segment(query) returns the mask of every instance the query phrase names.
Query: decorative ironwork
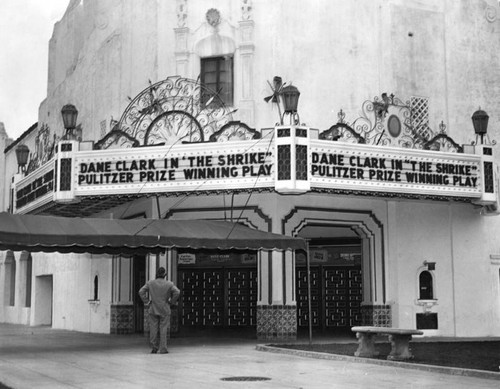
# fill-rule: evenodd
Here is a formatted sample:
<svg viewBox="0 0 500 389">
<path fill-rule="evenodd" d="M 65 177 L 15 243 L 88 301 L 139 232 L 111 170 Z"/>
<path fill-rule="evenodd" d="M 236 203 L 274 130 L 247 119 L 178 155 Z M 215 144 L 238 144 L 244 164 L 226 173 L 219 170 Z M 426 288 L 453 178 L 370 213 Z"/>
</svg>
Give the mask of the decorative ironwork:
<svg viewBox="0 0 500 389">
<path fill-rule="evenodd" d="M 428 142 L 424 143 L 423 148 L 427 150 L 442 151 L 452 152 L 463 153 L 463 147 L 458 144 L 451 138 L 446 134 L 446 126 L 442 120 L 440 127 L 440 133 L 435 136 L 430 140 Z"/>
<path fill-rule="evenodd" d="M 60 138 L 54 134 L 51 139 L 50 129 L 47 124 L 42 124 L 39 129 L 37 134 L 35 138 L 35 151 L 30 154 L 29 162 L 26 171 L 26 175 L 34 171 L 40 167 L 48 161 L 53 158 L 55 150 L 55 146 Z"/>
<path fill-rule="evenodd" d="M 209 141 L 212 142 L 221 142 L 233 140 L 245 140 L 260 139 L 261 137 L 261 133 L 251 128 L 246 124 L 239 121 L 231 121 L 224 125 L 221 129 L 210 136 Z"/>
<path fill-rule="evenodd" d="M 128 105 L 115 128 L 104 138 L 97 143 L 98 147 L 103 148 L 121 147 L 126 144 L 133 147 L 137 141 L 139 145 L 170 144 L 181 142 L 203 142 L 232 120 L 232 112 L 225 105 L 217 94 L 202 85 L 198 81 L 174 76 L 149 86 L 135 97 Z M 202 104 L 200 96 L 211 94 L 211 98 L 206 104 Z"/>
<path fill-rule="evenodd" d="M 442 122 L 440 133 L 436 135 L 428 126 L 428 98 L 412 97 L 410 101 L 405 103 L 393 94 L 384 93 L 379 97 L 365 101 L 362 106 L 362 116 L 358 118 L 351 124 L 346 122 L 344 113 L 341 109 L 338 114 L 338 123 L 319 134 L 319 139 L 395 147 L 438 150 L 450 152 L 463 152 L 463 148 L 445 133 L 445 126 Z"/>
<path fill-rule="evenodd" d="M 118 129 L 113 129 L 94 145 L 94 149 L 100 149 L 115 148 L 112 146 L 116 146 L 118 148 L 126 148 L 137 147 L 141 144 L 134 138 L 125 132 Z"/>
<path fill-rule="evenodd" d="M 337 141 L 341 139 L 346 142 L 357 143 L 362 144 L 366 143 L 365 139 L 360 135 L 351 127 L 345 123 L 337 123 L 329 128 L 328 130 L 324 131 L 319 134 L 319 139 L 331 140 L 332 141 Z"/>
</svg>

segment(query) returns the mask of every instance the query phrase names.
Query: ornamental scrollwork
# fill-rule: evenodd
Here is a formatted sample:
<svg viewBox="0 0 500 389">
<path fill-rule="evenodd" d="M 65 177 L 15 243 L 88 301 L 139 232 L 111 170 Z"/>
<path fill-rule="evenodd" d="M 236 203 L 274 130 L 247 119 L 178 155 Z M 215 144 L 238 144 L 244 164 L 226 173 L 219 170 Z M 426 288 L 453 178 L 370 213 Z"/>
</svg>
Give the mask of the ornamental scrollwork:
<svg viewBox="0 0 500 389">
<path fill-rule="evenodd" d="M 440 125 L 441 133 L 435 134 L 428 125 L 428 99 L 422 98 L 415 98 L 405 103 L 393 94 L 384 93 L 379 97 L 365 101 L 362 106 L 362 115 L 351 123 L 345 122 L 345 114 L 341 109 L 338 115 L 338 122 L 326 130 L 320 133 L 319 138 L 327 140 L 385 146 L 418 149 L 437 150 L 449 152 L 463 152 L 463 148 L 447 135 L 444 124 Z"/>
<path fill-rule="evenodd" d="M 150 85 L 131 100 L 111 134 L 98 142 L 100 148 L 135 147 L 135 141 L 141 146 L 161 144 L 194 143 L 207 141 L 211 135 L 219 131 L 224 125 L 232 120 L 232 111 L 227 108 L 217 93 L 206 88 L 198 81 L 176 76 Z"/>
<path fill-rule="evenodd" d="M 224 125 L 219 131 L 215 133 L 210 136 L 209 141 L 214 142 L 224 142 L 234 140 L 245 140 L 260 139 L 262 135 L 258 131 L 239 121 L 231 121 Z"/>
</svg>

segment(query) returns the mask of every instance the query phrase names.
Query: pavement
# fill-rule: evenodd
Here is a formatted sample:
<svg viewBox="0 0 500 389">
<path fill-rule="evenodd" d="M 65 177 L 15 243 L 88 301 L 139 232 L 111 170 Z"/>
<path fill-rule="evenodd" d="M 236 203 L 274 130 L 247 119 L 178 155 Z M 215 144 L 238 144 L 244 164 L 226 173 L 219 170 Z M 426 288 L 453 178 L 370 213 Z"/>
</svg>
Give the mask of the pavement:
<svg viewBox="0 0 500 389">
<path fill-rule="evenodd" d="M 459 372 L 410 369 L 398 364 L 371 364 L 351 358 L 336 359 L 319 359 L 308 354 L 273 352 L 256 339 L 239 338 L 233 334 L 227 337 L 180 337 L 169 340 L 169 354 L 151 354 L 147 339 L 142 335 L 116 335 L 94 334 L 8 324 L 0 324 L 0 383 L 15 389 L 31 388 L 118 388 L 122 389 L 135 388 L 298 388 L 454 388 L 500 388 L 500 381 L 494 377 L 466 376 Z M 354 343 L 355 339 L 339 339 Z"/>
</svg>

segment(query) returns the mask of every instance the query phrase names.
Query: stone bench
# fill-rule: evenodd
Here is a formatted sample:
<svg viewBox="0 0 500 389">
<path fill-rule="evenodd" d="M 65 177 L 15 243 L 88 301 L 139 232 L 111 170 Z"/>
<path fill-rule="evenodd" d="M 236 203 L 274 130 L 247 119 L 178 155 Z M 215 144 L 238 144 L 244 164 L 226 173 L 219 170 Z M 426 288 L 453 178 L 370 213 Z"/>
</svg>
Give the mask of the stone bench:
<svg viewBox="0 0 500 389">
<path fill-rule="evenodd" d="M 352 327 L 352 329 L 358 339 L 358 348 L 354 355 L 357 357 L 375 357 L 379 355 L 375 348 L 374 335 L 388 335 L 391 346 L 391 351 L 387 358 L 389 360 L 397 360 L 402 361 L 412 359 L 413 357 L 409 347 L 409 343 L 412 338 L 412 335 L 423 335 L 423 331 L 410 329 L 404 329 L 385 327 L 361 326 Z"/>
</svg>

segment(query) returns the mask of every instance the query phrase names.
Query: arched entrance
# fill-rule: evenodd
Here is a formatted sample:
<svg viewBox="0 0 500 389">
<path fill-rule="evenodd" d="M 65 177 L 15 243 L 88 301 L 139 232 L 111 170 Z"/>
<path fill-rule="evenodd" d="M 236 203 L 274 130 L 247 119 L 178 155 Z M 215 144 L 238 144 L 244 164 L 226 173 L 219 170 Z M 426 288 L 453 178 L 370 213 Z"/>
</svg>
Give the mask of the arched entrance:
<svg viewBox="0 0 500 389">
<path fill-rule="evenodd" d="M 357 324 L 384 326 L 390 326 L 392 321 L 391 308 L 386 302 L 386 281 L 384 257 L 384 225 L 372 211 L 345 209 L 306 207 L 298 207 L 293 209 L 285 218 L 283 224 L 285 234 L 303 237 L 309 240 L 309 256 L 311 267 L 311 301 L 313 330 L 342 332 Z M 298 329 L 307 328 L 309 322 L 306 292 L 307 284 L 307 273 L 305 269 L 305 261 L 298 256 L 296 267 L 296 275 L 298 319 Z"/>
<path fill-rule="evenodd" d="M 299 236 L 307 239 L 310 265 L 311 295 L 311 323 L 313 331 L 323 333 L 349 333 L 352 326 L 361 325 L 362 321 L 361 309 L 362 295 L 362 240 L 351 228 L 322 225 L 307 225 L 300 231 Z M 306 260 L 305 253 L 298 253 L 296 259 L 296 277 L 297 323 L 299 334 L 309 328 L 308 283 Z"/>
</svg>

